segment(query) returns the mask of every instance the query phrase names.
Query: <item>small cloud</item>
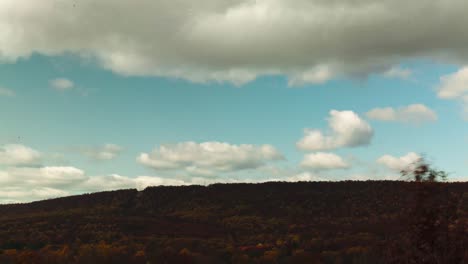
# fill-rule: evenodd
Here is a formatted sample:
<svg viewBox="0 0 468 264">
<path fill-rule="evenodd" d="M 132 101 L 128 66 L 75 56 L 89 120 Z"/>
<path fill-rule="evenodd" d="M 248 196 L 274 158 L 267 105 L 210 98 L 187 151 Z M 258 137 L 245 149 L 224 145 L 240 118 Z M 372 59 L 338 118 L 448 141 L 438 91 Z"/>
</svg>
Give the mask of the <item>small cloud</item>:
<svg viewBox="0 0 468 264">
<path fill-rule="evenodd" d="M 123 148 L 117 145 L 113 144 L 106 144 L 102 146 L 90 147 L 83 147 L 81 151 L 84 155 L 92 159 L 97 160 L 111 160 L 117 157 L 121 152 Z"/>
<path fill-rule="evenodd" d="M 37 200 L 41 200 L 46 199 L 62 197 L 70 194 L 65 191 L 57 189 L 45 187 L 30 187 L 26 188 L 22 187 L 0 187 L 0 203 L 10 203 L 29 202 Z"/>
<path fill-rule="evenodd" d="M 406 79 L 408 79 L 414 73 L 409 69 L 408 69 L 397 67 L 392 67 L 383 73 L 383 76 L 387 78 Z"/>
<path fill-rule="evenodd" d="M 405 155 L 400 157 L 396 157 L 389 155 L 385 155 L 381 157 L 376 162 L 392 170 L 399 172 L 404 169 L 405 169 L 412 164 L 413 164 L 421 158 L 421 156 L 414 152 L 410 152 Z"/>
<path fill-rule="evenodd" d="M 291 176 L 287 177 L 286 180 L 287 181 L 291 182 L 310 181 L 331 181 L 330 179 L 324 178 L 310 172 L 301 172 L 301 173 Z"/>
<path fill-rule="evenodd" d="M 157 177 L 158 176 L 144 176 L 130 177 L 124 176 L 117 174 L 110 174 L 112 175 L 98 176 L 94 176 L 90 177 L 84 182 L 79 185 L 80 189 L 87 191 L 96 191 L 113 190 L 120 189 L 135 188 L 141 190 L 149 186 L 157 186 L 166 185 L 174 186 L 187 185 L 192 183 L 188 182 L 178 179 Z"/>
<path fill-rule="evenodd" d="M 305 169 L 322 170 L 341 169 L 345 169 L 351 166 L 346 162 L 339 156 L 335 154 L 331 153 L 318 152 L 318 153 L 307 154 L 303 159 L 300 165 Z"/>
<path fill-rule="evenodd" d="M 330 114 L 328 121 L 331 132 L 326 134 L 319 130 L 315 129 L 305 129 L 304 133 L 304 137 L 297 142 L 296 145 L 299 149 L 312 151 L 336 149 L 342 147 L 356 147 L 370 144 L 372 138 L 374 133 L 372 127 L 365 121 L 352 111 L 343 111 L 331 110 L 329 114 Z"/>
<path fill-rule="evenodd" d="M 31 166 L 38 165 L 40 161 L 42 156 L 40 152 L 29 147 L 23 145 L 17 144 L 7 144 L 9 145 L 0 146 L 0 165 L 17 166 Z"/>
<path fill-rule="evenodd" d="M 65 91 L 73 89 L 74 85 L 74 84 L 71 80 L 64 78 L 55 78 L 57 79 L 50 80 L 49 83 L 52 88 L 58 91 Z"/>
<path fill-rule="evenodd" d="M 447 99 L 456 100 L 460 102 L 462 106 L 463 111 L 462 113 L 464 118 L 468 121 L 468 66 L 465 66 L 454 73 L 442 76 L 440 79 L 440 84 L 438 88 L 438 97 L 443 99 Z"/>
<path fill-rule="evenodd" d="M 445 99 L 452 99 L 461 98 L 468 95 L 468 66 L 460 69 L 457 72 L 440 77 L 440 84 L 438 90 L 438 97 Z"/>
<path fill-rule="evenodd" d="M 16 95 L 14 91 L 6 88 L 0 87 L 0 96 L 11 97 L 15 96 Z"/>
<path fill-rule="evenodd" d="M 391 107 L 379 108 L 375 108 L 366 113 L 366 116 L 371 119 L 383 121 L 394 122 L 399 122 L 420 124 L 423 123 L 436 121 L 438 118 L 436 113 L 432 110 L 426 106 L 422 104 L 414 104 L 396 109 Z"/>
</svg>

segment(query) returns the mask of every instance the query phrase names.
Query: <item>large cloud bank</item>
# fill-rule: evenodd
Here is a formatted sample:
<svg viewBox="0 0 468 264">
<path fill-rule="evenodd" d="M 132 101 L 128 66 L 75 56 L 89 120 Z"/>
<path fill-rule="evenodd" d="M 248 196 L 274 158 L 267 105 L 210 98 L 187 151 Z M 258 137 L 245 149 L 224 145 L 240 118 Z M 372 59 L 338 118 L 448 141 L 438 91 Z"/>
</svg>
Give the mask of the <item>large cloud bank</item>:
<svg viewBox="0 0 468 264">
<path fill-rule="evenodd" d="M 212 0 L 194 1 L 174 0 L 168 1 L 84 0 L 76 1 L 54 0 L 33 1 L 21 0 L 2 0 L 0 4 L 0 60 L 6 62 L 29 56 L 34 53 L 49 55 L 72 53 L 94 60 L 103 67 L 123 75 L 147 75 L 176 77 L 198 82 L 215 81 L 227 81 L 240 84 L 250 81 L 263 74 L 283 74 L 288 76 L 291 85 L 322 82 L 339 75 L 362 76 L 372 72 L 386 73 L 403 59 L 427 58 L 464 63 L 468 58 L 468 37 L 466 33 L 468 2 L 464 0 L 405 1 L 337 0 L 257 0 Z"/>
</svg>

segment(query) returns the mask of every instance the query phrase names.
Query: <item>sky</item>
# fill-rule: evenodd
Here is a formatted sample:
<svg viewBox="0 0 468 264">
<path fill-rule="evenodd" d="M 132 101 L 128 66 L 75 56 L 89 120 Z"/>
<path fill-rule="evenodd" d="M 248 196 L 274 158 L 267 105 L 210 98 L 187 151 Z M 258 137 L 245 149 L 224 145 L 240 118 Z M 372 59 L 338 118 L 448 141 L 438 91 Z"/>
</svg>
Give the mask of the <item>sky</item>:
<svg viewBox="0 0 468 264">
<path fill-rule="evenodd" d="M 3 0 L 0 4 L 0 203 L 24 202 L 90 192 L 128 188 L 143 189 L 147 186 L 280 181 L 400 180 L 399 172 L 423 156 L 438 168 L 448 172 L 450 181 L 468 181 L 468 35 L 466 31 L 468 1 L 413 1 L 327 0 L 265 0 L 251 1 L 233 0 L 201 1 L 45 0 L 41 1 Z"/>
</svg>

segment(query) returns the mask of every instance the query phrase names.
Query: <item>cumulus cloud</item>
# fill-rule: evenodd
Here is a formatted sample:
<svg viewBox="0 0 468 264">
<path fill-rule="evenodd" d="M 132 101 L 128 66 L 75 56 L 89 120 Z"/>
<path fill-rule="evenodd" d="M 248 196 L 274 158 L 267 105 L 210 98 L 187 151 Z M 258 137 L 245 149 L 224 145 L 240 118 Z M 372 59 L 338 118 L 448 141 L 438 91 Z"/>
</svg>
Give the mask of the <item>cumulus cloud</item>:
<svg viewBox="0 0 468 264">
<path fill-rule="evenodd" d="M 12 90 L 6 88 L 0 87 L 0 97 L 3 96 L 7 97 L 11 97 L 15 96 L 15 92 Z"/>
<path fill-rule="evenodd" d="M 101 176 L 88 176 L 83 170 L 73 167 L 68 166 L 64 167 L 56 166 L 46 166 L 44 167 L 10 167 L 4 170 L 0 170 L 0 203 L 20 202 L 57 197 L 74 194 L 110 190 L 134 188 L 141 190 L 149 186 L 168 185 L 187 185 L 196 182 L 200 182 L 196 178 L 184 180 L 172 178 L 166 178 L 154 176 L 145 176 L 129 177 L 116 174 Z"/>
<path fill-rule="evenodd" d="M 352 111 L 343 111 L 331 110 L 328 120 L 329 126 L 331 131 L 328 134 L 316 129 L 305 129 L 303 138 L 299 140 L 296 144 L 299 149 L 312 151 L 329 150 L 344 147 L 354 147 L 371 144 L 370 143 L 374 133 L 372 127 L 365 121 Z"/>
<path fill-rule="evenodd" d="M 331 153 L 317 152 L 319 153 L 313 153 L 305 155 L 300 165 L 304 168 L 308 169 L 319 170 L 342 169 L 350 168 L 350 165 L 346 162 L 339 156 L 335 154 Z"/>
<path fill-rule="evenodd" d="M 456 100 L 460 101 L 463 106 L 463 112 L 467 121 L 468 119 L 468 67 L 466 66 L 456 72 L 452 74 L 445 75 L 440 78 L 440 84 L 438 88 L 438 97 L 444 99 L 449 99 Z"/>
<path fill-rule="evenodd" d="M 310 181 L 330 181 L 330 179 L 324 178 L 310 172 L 302 172 L 295 175 L 287 177 L 286 180 L 287 181 L 291 182 Z"/>
<path fill-rule="evenodd" d="M 122 149 L 123 148 L 115 144 L 106 144 L 102 146 L 90 147 L 85 147 L 81 148 L 81 152 L 86 156 L 92 159 L 97 160 L 111 160 L 115 158 L 121 153 Z"/>
<path fill-rule="evenodd" d="M 67 191 L 51 188 L 43 187 L 36 187 L 25 189 L 27 188 L 15 187 L 0 187 L 0 203 L 11 203 L 26 202 L 45 199 L 61 197 L 69 195 Z"/>
<path fill-rule="evenodd" d="M 29 147 L 23 145 L 17 144 L 8 144 L 0 147 L 0 165 L 16 166 L 20 166 L 37 165 L 40 161 L 41 157 L 41 153 Z"/>
<path fill-rule="evenodd" d="M 282 155 L 273 147 L 269 145 L 232 145 L 227 143 L 213 142 L 207 142 L 198 144 L 193 142 L 186 142 L 173 145 L 164 145 L 150 153 L 142 153 L 138 160 L 147 166 L 157 169 L 182 169 L 182 171 L 175 171 L 159 176 L 142 176 L 128 177 L 117 174 L 103 175 L 87 175 L 83 170 L 70 166 L 40 166 L 41 153 L 24 145 L 5 145 L 0 148 L 0 165 L 6 165 L 0 171 L 0 203 L 19 202 L 24 202 L 67 195 L 98 191 L 130 188 L 143 189 L 148 186 L 165 185 L 209 184 L 217 182 L 257 182 L 262 180 L 248 179 L 236 179 L 226 175 L 217 177 L 216 173 L 251 169 L 259 169 L 271 161 L 283 159 Z M 118 149 L 115 145 L 107 145 L 103 148 L 97 148 L 102 151 L 93 152 L 93 156 L 104 159 L 112 158 L 114 151 Z"/>
<path fill-rule="evenodd" d="M 389 155 L 385 155 L 381 157 L 376 162 L 392 170 L 399 172 L 418 161 L 421 157 L 417 153 L 413 152 L 410 152 L 405 155 L 400 157 L 396 157 Z"/>
<path fill-rule="evenodd" d="M 33 187 L 70 187 L 87 179 L 83 171 L 74 167 L 63 167 L 47 166 L 45 167 L 32 168 L 24 167 L 19 168 L 13 167 L 8 169 L 0 173 L 0 183 L 10 186 Z"/>
<path fill-rule="evenodd" d="M 136 158 L 139 163 L 151 168 L 158 170 L 172 170 L 183 169 L 188 172 L 194 172 L 198 174 L 209 176 L 215 172 L 225 172 L 259 168 L 268 162 L 284 159 L 282 155 L 273 146 L 269 145 L 256 146 L 247 144 L 235 145 L 219 142 L 206 142 L 202 143 L 190 142 L 183 142 L 173 145 L 162 145 L 158 148 L 156 148 L 150 153 L 142 153 Z"/>
<path fill-rule="evenodd" d="M 1 171 L 0 169 L 0 203 L 23 202 L 63 196 L 69 195 L 75 186 L 82 183 L 88 179 L 85 175 L 83 171 L 73 167 L 57 167 L 52 166 L 48 167 L 39 167 L 35 168 L 31 167 L 11 167 Z"/>
<path fill-rule="evenodd" d="M 109 190 L 126 189 L 130 188 L 135 189 L 142 190 L 149 186 L 153 186 L 170 185 L 172 186 L 187 185 L 191 183 L 181 180 L 177 179 L 165 178 L 154 176 L 146 176 L 128 177 L 116 174 L 112 174 L 105 176 L 95 176 L 89 177 L 87 181 L 83 182 L 79 187 L 80 189 L 88 192 Z"/>
<path fill-rule="evenodd" d="M 402 0 L 376 2 L 371 0 L 348 1 L 344 0 L 325 1 L 321 0 L 262 0 L 256 1 L 236 0 L 170 1 L 141 0 L 137 3 L 121 0 L 82 0 L 78 2 L 50 0 L 37 1 L 19 0 L 3 0 L 0 4 L 0 59 L 8 62 L 37 53 L 51 56 L 70 53 L 95 60 L 100 66 L 125 75 L 149 75 L 182 78 L 198 82 L 213 81 L 228 81 L 240 84 L 250 81 L 263 74 L 284 74 L 290 77 L 291 83 L 320 82 L 332 76 L 343 75 L 360 76 L 373 72 L 382 72 L 404 59 L 425 58 L 454 62 L 465 62 L 468 57 L 468 38 L 465 30 L 468 20 L 464 11 L 468 9 L 468 3 L 464 0 L 414 1 L 410 3 Z M 330 70 L 315 72 L 315 69 L 325 67 Z M 406 75 L 399 72 L 390 75 Z"/>
<path fill-rule="evenodd" d="M 367 174 L 366 173 L 360 174 L 353 174 L 348 176 L 346 180 L 361 181 L 365 181 L 372 180 L 370 181 L 383 180 L 398 180 L 402 177 L 397 173 L 390 172 L 392 173 L 386 172 L 387 173 L 377 172 L 379 173 Z"/>
<path fill-rule="evenodd" d="M 438 90 L 438 97 L 446 99 L 453 99 L 468 95 L 468 67 L 463 67 L 456 72 L 452 74 L 445 75 L 440 78 L 441 83 Z"/>
<path fill-rule="evenodd" d="M 50 80 L 49 83 L 52 88 L 58 91 L 66 91 L 71 89 L 74 87 L 74 83 L 70 80 L 65 78 L 55 78 L 57 79 Z"/>
<path fill-rule="evenodd" d="M 396 109 L 391 107 L 379 108 L 375 108 L 366 113 L 367 117 L 371 119 L 383 121 L 394 121 L 399 122 L 419 124 L 427 122 L 433 122 L 437 120 L 437 114 L 432 110 L 426 106 L 422 104 L 414 104 Z"/>
</svg>

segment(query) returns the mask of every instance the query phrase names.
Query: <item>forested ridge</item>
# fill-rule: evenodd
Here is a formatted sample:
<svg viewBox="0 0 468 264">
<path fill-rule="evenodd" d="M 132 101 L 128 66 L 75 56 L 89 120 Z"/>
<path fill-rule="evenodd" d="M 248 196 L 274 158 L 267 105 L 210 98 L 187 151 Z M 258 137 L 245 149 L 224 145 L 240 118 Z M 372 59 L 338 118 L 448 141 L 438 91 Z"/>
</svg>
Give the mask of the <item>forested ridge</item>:
<svg viewBox="0 0 468 264">
<path fill-rule="evenodd" d="M 0 263 L 468 263 L 468 183 L 381 181 L 346 181 L 342 182 L 303 182 L 295 183 L 275 182 L 256 184 L 217 184 L 206 186 L 149 187 L 142 191 L 131 189 L 80 195 L 22 204 L 0 205 Z"/>
</svg>

